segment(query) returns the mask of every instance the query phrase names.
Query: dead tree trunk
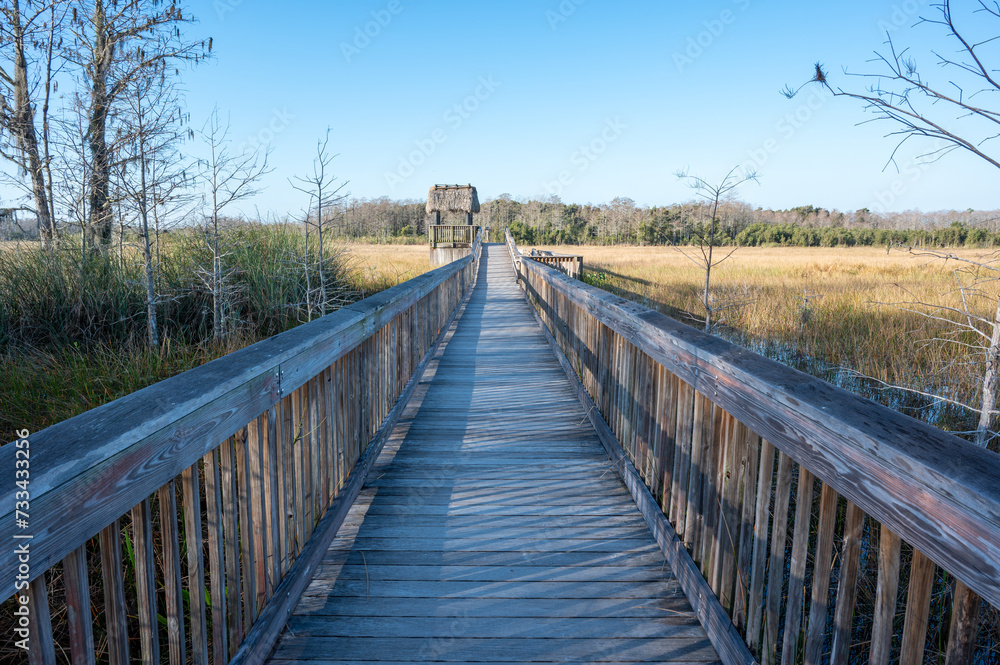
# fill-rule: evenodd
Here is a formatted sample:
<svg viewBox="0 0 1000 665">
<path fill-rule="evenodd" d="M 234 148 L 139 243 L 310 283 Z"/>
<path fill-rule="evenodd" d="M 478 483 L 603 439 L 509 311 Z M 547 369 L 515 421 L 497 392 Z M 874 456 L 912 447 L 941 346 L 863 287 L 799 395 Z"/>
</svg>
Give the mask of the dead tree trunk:
<svg viewBox="0 0 1000 665">
<path fill-rule="evenodd" d="M 1 92 L 0 94 L 0 118 L 5 129 L 11 133 L 20 156 L 8 156 L 30 177 L 32 195 L 41 238 L 44 245 L 48 245 L 56 237 L 49 199 L 49 191 L 46 181 L 46 166 L 41 157 L 37 132 L 35 125 L 35 108 L 31 98 L 31 87 L 25 42 L 26 38 L 19 0 L 12 0 L 5 12 L 8 17 L 12 40 L 13 58 L 13 77 L 8 82 L 14 90 L 13 109 Z"/>
</svg>

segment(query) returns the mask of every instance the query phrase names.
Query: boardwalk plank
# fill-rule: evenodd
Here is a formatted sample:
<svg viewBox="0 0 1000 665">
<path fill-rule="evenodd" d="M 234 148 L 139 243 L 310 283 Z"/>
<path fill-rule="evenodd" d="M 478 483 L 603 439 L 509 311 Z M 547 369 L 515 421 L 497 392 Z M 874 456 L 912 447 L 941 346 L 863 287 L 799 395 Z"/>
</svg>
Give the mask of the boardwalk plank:
<svg viewBox="0 0 1000 665">
<path fill-rule="evenodd" d="M 577 618 L 572 620 L 534 617 L 523 623 L 515 634 L 511 634 L 511 622 L 503 618 L 493 617 L 470 620 L 460 619 L 449 621 L 433 617 L 295 617 L 289 624 L 290 632 L 298 636 L 329 637 L 376 637 L 388 634 L 398 637 L 463 638 L 492 639 L 509 637 L 530 638 L 545 638 L 556 635 L 564 639 L 592 638 L 609 639 L 648 639 L 671 638 L 701 639 L 706 637 L 704 630 L 694 617 L 664 618 L 655 620 L 631 618 Z"/>
<path fill-rule="evenodd" d="M 643 662 L 715 662 L 719 658 L 708 639 L 565 639 L 558 637 L 544 639 L 522 638 L 481 639 L 467 638 L 452 638 L 444 639 L 379 637 L 375 638 L 321 638 L 284 635 L 276 648 L 274 655 L 276 659 L 297 659 L 314 662 L 335 653 L 350 654 L 357 659 L 416 662 L 449 662 L 481 659 L 486 653 L 492 662 L 597 662 L 610 661 Z"/>
<path fill-rule="evenodd" d="M 477 285 L 446 346 L 438 351 L 374 467 L 368 481 L 325 556 L 272 655 L 272 665 L 362 662 L 719 662 L 718 657 L 622 482 L 617 478 L 588 419 L 514 281 L 503 247 L 489 246 L 484 249 Z"/>
</svg>

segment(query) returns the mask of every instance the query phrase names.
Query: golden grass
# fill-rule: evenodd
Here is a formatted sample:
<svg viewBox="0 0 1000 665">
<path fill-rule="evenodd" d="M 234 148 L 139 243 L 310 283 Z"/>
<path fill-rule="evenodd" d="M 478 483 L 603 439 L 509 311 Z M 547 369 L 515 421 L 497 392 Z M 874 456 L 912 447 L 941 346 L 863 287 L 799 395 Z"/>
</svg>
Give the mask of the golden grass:
<svg viewBox="0 0 1000 665">
<path fill-rule="evenodd" d="M 343 245 L 347 258 L 352 281 L 359 286 L 364 296 L 416 277 L 431 269 L 428 245 L 360 244 L 351 243 Z"/>
<path fill-rule="evenodd" d="M 905 252 L 873 248 L 742 248 L 712 271 L 713 295 L 720 305 L 726 301 L 741 303 L 716 315 L 723 322 L 722 334 L 785 361 L 803 356 L 862 373 L 882 381 L 920 390 L 930 390 L 974 402 L 982 370 L 978 357 L 967 358 L 968 349 L 930 340 L 944 336 L 951 328 L 890 304 L 916 300 L 959 308 L 962 304 L 954 271 L 963 266 L 957 262 L 912 256 Z M 683 320 L 705 315 L 701 300 L 705 272 L 676 248 L 644 247 L 547 247 L 555 252 L 582 254 L 588 282 Z M 990 319 L 996 306 L 996 282 L 986 285 L 986 296 L 973 301 L 975 312 Z M 984 258 L 983 250 L 957 250 L 953 253 L 968 258 Z M 684 248 L 693 257 L 698 248 Z M 967 334 L 962 341 L 975 341 Z"/>
</svg>

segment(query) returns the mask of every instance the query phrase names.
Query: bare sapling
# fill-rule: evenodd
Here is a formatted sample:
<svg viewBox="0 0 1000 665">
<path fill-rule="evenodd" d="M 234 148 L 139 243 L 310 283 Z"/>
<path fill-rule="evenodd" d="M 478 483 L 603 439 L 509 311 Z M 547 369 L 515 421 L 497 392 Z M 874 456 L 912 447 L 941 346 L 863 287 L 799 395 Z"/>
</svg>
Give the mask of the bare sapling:
<svg viewBox="0 0 1000 665">
<path fill-rule="evenodd" d="M 157 275 L 159 271 L 159 245 L 160 233 L 165 224 L 156 212 L 168 202 L 176 202 L 179 192 L 189 185 L 181 156 L 175 147 L 182 139 L 186 117 L 181 113 L 179 100 L 171 80 L 162 73 L 151 69 L 147 74 L 131 81 L 124 98 L 122 125 L 125 138 L 121 152 L 119 181 L 123 196 L 134 211 L 143 259 L 147 312 L 147 342 L 153 349 L 161 344 L 156 311 L 160 296 L 157 287 Z"/>
<path fill-rule="evenodd" d="M 258 148 L 251 151 L 233 152 L 228 119 L 223 122 L 216 108 L 199 133 L 207 153 L 200 161 L 199 178 L 204 188 L 205 212 L 205 238 L 211 254 L 212 265 L 203 271 L 203 279 L 212 293 L 213 309 L 213 335 L 216 340 L 222 340 L 228 332 L 226 321 L 226 282 L 229 274 L 224 265 L 225 249 L 223 245 L 220 224 L 223 212 L 233 204 L 256 194 L 258 190 L 257 185 L 261 178 L 271 171 L 268 163 L 269 153 Z"/>
<path fill-rule="evenodd" d="M 317 141 L 316 155 L 313 162 L 313 173 L 303 177 L 298 176 L 288 181 L 295 189 L 308 195 L 310 200 L 305 212 L 306 244 L 304 266 L 307 283 L 307 317 L 312 320 L 312 302 L 308 239 L 310 226 L 316 230 L 318 253 L 316 267 L 316 274 L 318 281 L 318 292 L 316 300 L 321 316 L 325 316 L 328 312 L 329 294 L 328 290 L 325 249 L 325 213 L 348 196 L 350 192 L 342 192 L 348 181 L 337 184 L 338 177 L 329 171 L 332 162 L 338 155 L 329 153 L 328 149 L 331 129 L 327 129 L 324 138 Z"/>
<path fill-rule="evenodd" d="M 739 186 L 749 181 L 757 181 L 757 174 L 752 171 L 738 173 L 738 167 L 734 167 L 719 184 L 711 184 L 702 177 L 690 175 L 683 171 L 678 173 L 678 178 L 686 181 L 698 195 L 707 201 L 711 210 L 708 223 L 692 230 L 692 239 L 695 249 L 689 250 L 679 246 L 675 248 L 704 272 L 704 284 L 702 292 L 702 304 L 705 312 L 704 323 L 705 331 L 711 333 L 715 322 L 714 316 L 721 308 L 713 297 L 711 289 L 711 278 L 713 269 L 731 257 L 738 247 L 731 247 L 720 259 L 715 250 L 719 225 L 719 215 L 720 203 L 734 195 Z"/>
</svg>

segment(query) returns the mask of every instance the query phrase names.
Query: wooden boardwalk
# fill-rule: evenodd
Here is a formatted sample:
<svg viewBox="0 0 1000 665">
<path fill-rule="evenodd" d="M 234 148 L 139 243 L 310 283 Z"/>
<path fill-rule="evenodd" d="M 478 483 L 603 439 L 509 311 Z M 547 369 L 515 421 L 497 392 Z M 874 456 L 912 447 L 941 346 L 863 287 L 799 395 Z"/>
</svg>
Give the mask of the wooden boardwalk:
<svg viewBox="0 0 1000 665">
<path fill-rule="evenodd" d="M 270 663 L 427 662 L 718 662 L 718 657 L 687 602 L 628 493 L 609 466 L 607 456 L 517 286 L 503 245 L 486 245 L 477 286 L 448 339 L 432 362 L 358 499 L 273 652 Z"/>
</svg>

